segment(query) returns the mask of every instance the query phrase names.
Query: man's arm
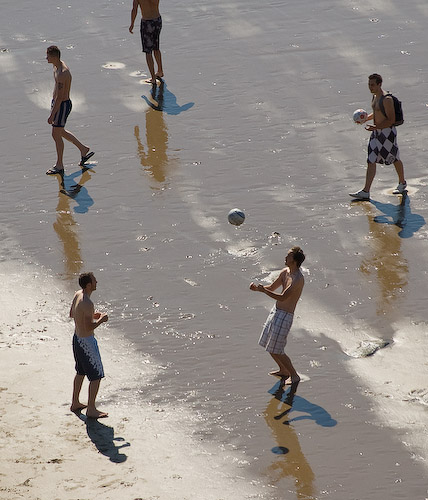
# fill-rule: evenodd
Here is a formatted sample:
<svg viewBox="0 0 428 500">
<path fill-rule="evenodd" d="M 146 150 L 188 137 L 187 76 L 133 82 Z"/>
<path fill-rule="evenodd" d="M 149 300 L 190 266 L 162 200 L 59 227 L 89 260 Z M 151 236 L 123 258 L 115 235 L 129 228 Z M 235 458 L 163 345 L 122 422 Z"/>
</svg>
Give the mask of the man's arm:
<svg viewBox="0 0 428 500">
<path fill-rule="evenodd" d="M 264 288 L 268 290 L 276 290 L 283 282 L 283 274 L 287 271 L 284 269 L 274 281 L 270 285 L 266 285 Z M 258 288 L 259 287 L 264 285 L 256 285 L 253 281 L 250 285 L 250 289 L 254 291 L 259 291 Z"/>
<path fill-rule="evenodd" d="M 93 331 L 97 328 L 104 322 L 108 321 L 108 315 L 104 313 L 94 313 L 94 307 L 92 302 L 85 302 L 83 306 L 84 307 L 83 312 L 83 319 L 86 331 Z M 94 321 L 96 315 L 98 317 L 97 321 Z"/>
<path fill-rule="evenodd" d="M 378 129 L 382 129 L 390 127 L 395 123 L 395 112 L 393 100 L 391 96 L 383 97 L 383 103 L 386 116 L 383 120 L 375 125 L 369 125 L 366 130 L 372 131 Z"/>
<path fill-rule="evenodd" d="M 286 300 L 295 293 L 297 293 L 303 286 L 303 278 L 299 277 L 298 279 L 293 279 L 291 284 L 284 289 L 281 293 L 277 293 L 270 290 L 269 287 L 263 286 L 262 284 L 254 285 L 251 289 L 255 291 L 259 291 L 264 293 L 273 299 L 281 302 Z"/>
<path fill-rule="evenodd" d="M 283 283 L 284 275 L 286 273 L 286 269 L 283 269 L 280 273 L 278 277 L 274 280 L 274 282 L 269 285 L 264 286 L 265 289 L 268 290 L 273 291 L 280 287 Z"/>
<path fill-rule="evenodd" d="M 64 99 L 65 95 L 65 85 L 67 76 L 63 73 L 59 73 L 57 76 L 55 85 L 54 94 L 54 103 L 52 108 L 51 113 L 48 119 L 48 124 L 52 124 L 53 121 L 56 114 L 59 110 L 61 104 Z"/>
<path fill-rule="evenodd" d="M 70 309 L 69 317 L 72 318 L 74 318 L 74 312 L 76 300 L 79 292 L 76 292 L 73 299 Z"/>
<path fill-rule="evenodd" d="M 139 6 L 138 0 L 133 0 L 133 5 L 131 13 L 131 23 L 129 27 L 129 31 L 132 35 L 133 34 L 134 24 L 137 14 L 138 10 L 138 4 Z"/>
</svg>

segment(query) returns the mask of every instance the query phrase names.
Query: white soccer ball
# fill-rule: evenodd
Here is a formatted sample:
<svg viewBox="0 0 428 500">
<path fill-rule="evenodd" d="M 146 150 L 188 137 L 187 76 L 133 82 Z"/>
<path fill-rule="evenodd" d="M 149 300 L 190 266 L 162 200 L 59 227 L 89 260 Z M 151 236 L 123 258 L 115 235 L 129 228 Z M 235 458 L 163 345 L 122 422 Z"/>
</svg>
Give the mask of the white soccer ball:
<svg viewBox="0 0 428 500">
<path fill-rule="evenodd" d="M 359 123 L 360 124 L 364 123 L 367 119 L 368 114 L 367 113 L 364 109 L 357 109 L 353 114 L 353 119 L 355 123 Z"/>
<path fill-rule="evenodd" d="M 243 211 L 237 208 L 233 208 L 228 214 L 228 220 L 230 224 L 238 226 L 242 224 L 243 223 L 245 219 L 245 215 Z"/>
</svg>

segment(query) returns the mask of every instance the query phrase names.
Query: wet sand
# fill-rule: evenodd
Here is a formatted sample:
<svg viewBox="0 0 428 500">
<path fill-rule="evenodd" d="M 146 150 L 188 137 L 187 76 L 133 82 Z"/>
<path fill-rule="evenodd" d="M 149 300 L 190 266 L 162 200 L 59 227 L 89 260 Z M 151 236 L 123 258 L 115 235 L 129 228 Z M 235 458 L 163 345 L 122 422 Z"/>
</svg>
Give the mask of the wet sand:
<svg viewBox="0 0 428 500">
<path fill-rule="evenodd" d="M 100 285 L 95 299 L 110 314 L 109 326 L 98 335 L 102 347 L 105 334 L 113 347 L 117 331 L 133 367 L 147 356 L 154 371 L 127 374 L 128 365 L 112 359 L 102 399 L 121 438 L 144 445 L 138 422 L 141 408 L 145 422 L 152 422 L 151 406 L 159 404 L 170 419 L 179 406 L 191 430 L 179 437 L 185 447 L 189 433 L 208 449 L 213 463 L 238 464 L 246 494 L 267 498 L 425 498 L 428 450 L 426 430 L 427 377 L 425 296 L 427 220 L 425 161 L 426 111 L 425 28 L 428 12 L 422 2 L 376 6 L 359 1 L 286 4 L 270 1 L 262 11 L 256 2 L 213 5 L 199 1 L 186 8 L 179 4 L 165 5 L 163 40 L 166 81 L 151 97 L 138 35 L 127 34 L 130 7 L 109 3 L 91 7 L 80 1 L 52 10 L 45 2 L 30 18 L 24 7 L 7 1 L 4 8 L 10 23 L 1 34 L 0 66 L 5 107 L 0 123 L 3 172 L 0 188 L 4 280 L 8 280 L 8 262 L 22 257 L 30 273 L 59 290 L 48 299 L 67 312 L 79 271 L 94 269 Z M 256 342 L 271 302 L 247 289 L 253 279 L 269 279 L 277 272 L 290 245 L 303 245 L 308 257 L 304 265 L 306 284 L 288 348 L 298 370 L 309 379 L 300 384 L 292 409 L 273 395 L 278 381 L 266 374 L 273 366 Z M 386 85 L 404 101 L 405 124 L 399 128 L 399 143 L 409 186 L 408 197 L 391 196 L 397 177 L 390 167 L 379 167 L 370 203 L 351 204 L 347 193 L 363 187 L 367 133 L 351 121 L 353 109 L 370 106 L 366 75 L 376 71 L 382 74 Z M 55 178 L 44 175 L 55 159 L 47 120 L 52 86 L 51 67 L 43 60 L 47 45 L 57 43 L 73 73 L 71 130 L 97 152 L 88 170 L 82 174 L 73 147 L 66 144 L 65 194 Z M 70 364 L 56 421 L 61 429 L 68 421 L 78 444 L 61 448 L 64 457 L 81 452 L 111 473 L 109 458 L 99 454 L 82 422 L 67 413 L 68 379 L 73 378 Z M 168 498 L 160 486 L 164 456 L 148 470 L 130 453 L 122 479 L 137 486 L 130 495 L 111 485 L 111 496 L 126 498 L 142 496 L 139 480 L 150 485 L 150 495 Z M 16 488 L 28 478 L 16 464 L 13 440 L 10 445 L 8 487 Z M 227 224 L 227 211 L 236 206 L 246 211 L 246 223 L 238 229 Z M 189 476 L 201 466 L 201 482 L 212 466 L 199 455 L 186 469 Z M 360 344 L 368 341 L 389 344 L 370 357 L 361 357 Z M 2 362 L 13 363 L 15 348 L 1 348 Z M 56 336 L 57 313 L 47 312 L 50 334 Z M 243 489 L 226 475 L 230 499 Z M 103 486 L 96 482 L 91 491 L 76 489 L 77 495 L 98 495 Z M 14 317 L 2 323 L 2 335 L 8 337 Z M 61 348 L 66 362 L 70 363 L 66 332 Z M 40 341 L 29 332 L 36 360 Z M 40 433 L 29 430 L 28 444 Z M 11 387 L 5 372 L 2 387 Z M 185 488 L 175 498 L 188 498 Z M 133 413 L 132 425 L 122 420 Z M 127 391 L 129 375 L 135 382 Z"/>
</svg>

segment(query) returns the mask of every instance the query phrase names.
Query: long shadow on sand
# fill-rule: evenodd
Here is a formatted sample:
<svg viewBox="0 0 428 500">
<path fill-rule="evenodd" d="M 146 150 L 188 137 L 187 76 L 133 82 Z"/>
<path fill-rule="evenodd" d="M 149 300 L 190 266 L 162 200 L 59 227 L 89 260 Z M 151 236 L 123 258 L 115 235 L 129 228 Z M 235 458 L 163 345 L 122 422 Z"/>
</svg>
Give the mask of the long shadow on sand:
<svg viewBox="0 0 428 500">
<path fill-rule="evenodd" d="M 74 208 L 75 213 L 87 213 L 89 209 L 94 203 L 84 184 L 92 178 L 88 170 L 92 167 L 88 166 L 73 173 L 62 177 L 62 188 L 60 192 L 65 195 L 74 200 L 77 204 Z"/>
<path fill-rule="evenodd" d="M 373 220 L 377 223 L 384 224 L 395 225 L 402 229 L 398 232 L 398 236 L 402 238 L 410 238 L 425 225 L 425 220 L 423 216 L 411 212 L 410 202 L 410 198 L 407 193 L 403 193 L 401 201 L 399 205 L 394 205 L 390 203 L 382 203 L 377 201 L 371 200 L 371 203 L 385 215 L 375 216 Z"/>
<path fill-rule="evenodd" d="M 395 225 L 401 229 L 398 233 L 399 238 L 410 238 L 425 225 L 426 222 L 423 216 L 411 212 L 410 199 L 406 191 L 402 196 L 400 204 L 396 205 L 389 203 L 383 203 L 371 199 L 370 203 L 384 214 L 373 218 L 374 222 L 381 224 Z M 363 200 L 352 200 L 352 203 L 357 203 Z"/>
<path fill-rule="evenodd" d="M 124 438 L 114 436 L 114 428 L 101 423 L 96 419 L 88 418 L 81 413 L 75 413 L 86 425 L 87 434 L 100 453 L 109 458 L 111 462 L 118 463 L 124 463 L 127 459 L 127 455 L 118 451 L 122 448 L 131 446 L 129 442 L 125 442 Z M 115 441 L 123 442 L 123 444 L 116 446 Z"/>
<path fill-rule="evenodd" d="M 289 418 L 283 422 L 285 425 L 302 420 L 313 420 L 315 423 L 324 427 L 334 427 L 337 423 L 325 409 L 318 405 L 312 403 L 295 394 L 297 387 L 287 387 L 287 390 L 284 390 L 284 386 L 279 380 L 268 392 L 274 396 L 279 401 L 290 406 L 286 409 L 281 413 L 273 418 L 278 421 L 287 415 L 288 417 L 292 411 L 296 412 L 305 413 L 291 419 Z"/>
<path fill-rule="evenodd" d="M 150 99 L 144 95 L 141 96 L 151 108 L 158 111 L 162 111 L 170 115 L 177 115 L 189 109 L 194 106 L 194 102 L 190 102 L 182 106 L 178 105 L 176 96 L 168 89 L 166 83 L 162 80 L 159 86 L 153 85 L 150 94 Z"/>
</svg>

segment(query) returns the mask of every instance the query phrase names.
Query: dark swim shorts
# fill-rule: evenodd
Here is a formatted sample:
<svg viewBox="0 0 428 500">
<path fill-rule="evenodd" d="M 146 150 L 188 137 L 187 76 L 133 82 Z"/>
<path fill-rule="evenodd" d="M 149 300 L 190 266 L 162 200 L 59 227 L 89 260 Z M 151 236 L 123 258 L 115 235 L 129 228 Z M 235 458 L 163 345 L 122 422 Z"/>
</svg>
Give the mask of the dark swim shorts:
<svg viewBox="0 0 428 500">
<path fill-rule="evenodd" d="M 150 53 L 154 50 L 159 50 L 159 42 L 160 34 L 162 27 L 162 19 L 160 15 L 157 19 L 146 20 L 142 19 L 141 22 L 140 29 L 142 45 L 142 51 L 146 53 Z"/>
<path fill-rule="evenodd" d="M 79 337 L 74 333 L 73 340 L 73 351 L 76 364 L 75 363 L 75 368 L 78 375 L 86 375 L 90 382 L 92 381 L 100 379 L 104 377 L 104 371 L 98 347 L 97 341 L 93 335 L 88 337 Z"/>
<path fill-rule="evenodd" d="M 55 127 L 65 127 L 66 122 L 69 115 L 72 109 L 72 103 L 70 99 L 67 100 L 63 101 L 62 100 L 59 111 L 55 114 L 55 116 L 51 126 Z"/>
</svg>

